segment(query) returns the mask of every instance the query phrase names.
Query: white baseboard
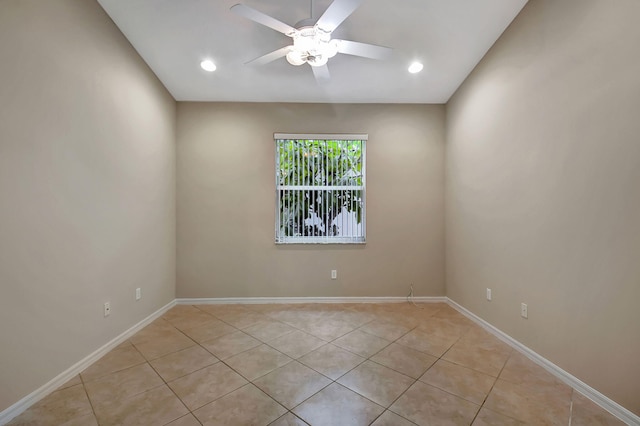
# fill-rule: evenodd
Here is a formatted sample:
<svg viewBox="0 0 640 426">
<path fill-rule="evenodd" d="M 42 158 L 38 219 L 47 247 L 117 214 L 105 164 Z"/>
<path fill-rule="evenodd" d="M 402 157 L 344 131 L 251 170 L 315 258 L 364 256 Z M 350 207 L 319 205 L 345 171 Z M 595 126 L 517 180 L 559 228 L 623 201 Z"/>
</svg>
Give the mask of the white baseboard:
<svg viewBox="0 0 640 426">
<path fill-rule="evenodd" d="M 640 417 L 630 411 L 591 387 L 526 346 L 516 340 L 468 310 L 449 298 L 447 298 L 448 303 L 454 308 L 473 321 L 542 367 L 560 380 L 573 388 L 613 415 L 629 425 L 640 425 Z"/>
<path fill-rule="evenodd" d="M 330 303 L 398 303 L 407 302 L 407 297 L 251 297 L 241 298 L 182 298 L 176 299 L 176 304 L 190 304 L 194 305 L 203 304 L 277 304 Z M 447 297 L 414 297 L 410 299 L 415 302 L 424 303 L 447 303 Z"/>
<path fill-rule="evenodd" d="M 49 394 L 61 386 L 123 342 L 154 320 L 158 318 L 177 303 L 173 300 L 127 330 L 122 333 L 57 376 L 42 386 L 1 412 L 0 413 L 0 425 L 4 425 Z"/>
</svg>

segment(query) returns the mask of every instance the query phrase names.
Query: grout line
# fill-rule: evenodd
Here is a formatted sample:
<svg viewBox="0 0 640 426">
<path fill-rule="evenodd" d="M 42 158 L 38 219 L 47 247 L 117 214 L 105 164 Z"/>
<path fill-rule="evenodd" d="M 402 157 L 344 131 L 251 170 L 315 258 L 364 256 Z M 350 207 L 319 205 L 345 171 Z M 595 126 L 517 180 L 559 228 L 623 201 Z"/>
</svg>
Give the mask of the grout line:
<svg viewBox="0 0 640 426">
<path fill-rule="evenodd" d="M 78 376 L 81 382 L 83 389 L 91 408 L 93 414 L 96 421 L 97 424 L 98 422 L 98 418 L 96 412 L 95 413 L 95 408 L 93 404 L 85 386 L 85 382 L 80 373 L 78 373 Z"/>
<path fill-rule="evenodd" d="M 477 410 L 471 423 L 472 424 L 475 420 L 483 407 L 485 402 L 493 387 L 497 381 L 499 376 L 503 369 L 506 364 L 506 360 L 505 363 L 501 369 L 500 373 L 498 375 L 495 379 L 491 389 L 487 394 L 481 404 L 478 404 L 474 402 L 448 391 L 424 382 L 420 381 L 420 378 L 416 379 L 413 384 L 402 393 L 389 407 L 399 399 L 413 386 L 418 382 L 427 385 L 456 397 L 472 403 L 479 406 L 478 410 Z M 466 368 L 467 368 L 473 371 L 478 371 L 474 369 L 467 366 L 464 366 L 457 363 L 445 360 L 444 357 L 455 345 L 461 341 L 463 337 L 471 331 L 472 326 L 468 326 L 465 331 L 460 334 L 454 343 L 444 352 L 438 357 L 434 357 L 438 359 L 420 376 L 423 376 L 441 360 Z M 438 311 L 437 311 L 429 318 L 433 318 L 436 315 Z M 412 296 L 413 289 L 411 287 L 411 292 L 409 297 Z M 414 329 L 418 328 L 417 325 Z M 432 356 L 432 354 L 428 354 Z M 486 374 L 487 373 L 481 373 Z"/>
<path fill-rule="evenodd" d="M 173 327 L 189 339 L 216 358 L 219 361 L 215 363 L 201 368 L 189 373 L 174 379 L 172 381 L 185 377 L 196 372 L 212 366 L 219 362 L 222 363 L 248 382 L 247 383 L 220 396 L 213 401 L 218 400 L 243 387 L 249 384 L 253 384 L 252 382 L 243 376 L 229 365 L 221 359 L 199 343 L 189 336 L 181 329 L 180 329 L 168 320 L 165 320 Z M 147 362 L 156 373 L 163 381 L 167 386 L 187 409 L 200 424 L 202 424 L 193 412 L 199 409 L 214 401 L 209 402 L 191 410 L 182 399 L 175 392 L 164 379 L 155 369 L 150 362 L 152 360 L 147 360 Z M 187 348 L 183 348 L 154 359 L 155 360 L 178 352 L 185 349 L 189 349 Z M 253 337 L 234 326 L 225 322 L 226 324 L 243 333 L 251 337 Z M 223 320 L 219 318 L 212 314 L 205 312 L 215 318 L 223 322 Z M 243 353 L 256 348 L 254 347 L 241 352 L 239 353 Z M 210 339 L 212 340 L 218 339 L 216 338 Z M 231 332 L 226 334 L 232 334 Z M 223 335 L 218 337 L 225 336 Z M 257 347 L 261 345 L 255 346 Z M 238 354 L 234 354 L 234 356 Z M 142 356 L 146 359 L 146 357 Z"/>
<path fill-rule="evenodd" d="M 572 426 L 573 410 L 574 396 L 576 391 L 575 388 L 572 388 L 572 391 L 570 403 L 569 417 L 568 426 Z"/>
<path fill-rule="evenodd" d="M 287 410 L 289 411 L 280 417 L 282 417 L 289 413 L 295 417 L 295 419 L 297 419 L 301 421 L 304 425 L 309 425 L 309 423 L 308 423 L 302 419 L 302 418 L 295 414 L 292 410 Z"/>
<path fill-rule="evenodd" d="M 187 410 L 188 412 L 192 414 L 192 411 L 186 404 L 182 399 L 173 389 L 159 372 L 151 363 L 148 359 L 147 363 L 150 367 L 160 378 L 163 382 L 164 384 L 174 395 L 183 405 Z M 184 349 L 179 350 L 166 355 L 165 356 L 173 354 L 179 352 Z M 185 416 L 181 416 L 177 418 L 179 419 Z M 175 419 L 171 421 L 174 421 L 178 419 Z M 163 357 L 159 357 L 158 359 L 162 358 Z M 140 352 L 139 349 L 138 352 Z M 207 367 L 202 367 L 205 368 Z M 198 371 L 200 370 L 195 370 Z"/>
<path fill-rule="evenodd" d="M 388 407 L 385 407 L 385 410 L 389 410 L 391 406 L 397 402 L 402 396 L 406 394 L 406 392 L 414 386 L 418 381 L 418 379 L 414 379 L 413 383 L 406 389 L 396 398 L 390 403 Z M 401 416 L 399 416 L 403 418 L 405 417 Z M 394 412 L 394 414 L 398 414 L 396 413 Z"/>
<path fill-rule="evenodd" d="M 489 396 L 493 390 L 506 366 L 509 360 L 514 352 L 512 348 L 510 353 L 495 379 L 489 391 L 485 396 L 479 410 L 474 418 L 474 422 L 482 408 L 486 408 L 484 406 Z M 504 414 L 500 412 L 498 413 L 506 417 L 513 418 L 513 417 Z M 513 419 L 516 420 L 518 419 Z"/>
</svg>

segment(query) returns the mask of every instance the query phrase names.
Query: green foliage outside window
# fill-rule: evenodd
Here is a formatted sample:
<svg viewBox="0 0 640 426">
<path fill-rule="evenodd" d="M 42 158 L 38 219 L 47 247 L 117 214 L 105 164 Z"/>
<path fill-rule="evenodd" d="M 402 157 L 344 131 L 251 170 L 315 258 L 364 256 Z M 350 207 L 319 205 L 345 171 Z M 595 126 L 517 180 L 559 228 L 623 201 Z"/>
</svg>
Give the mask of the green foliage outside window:
<svg viewBox="0 0 640 426">
<path fill-rule="evenodd" d="M 351 237 L 355 230 L 341 230 L 339 223 L 335 220 L 344 210 L 355 217 L 359 225 L 362 221 L 364 207 L 363 196 L 364 183 L 363 168 L 363 153 L 364 143 L 360 140 L 332 140 L 284 139 L 276 140 L 277 152 L 277 179 L 279 203 L 279 228 L 278 233 L 280 237 L 312 236 L 319 237 Z"/>
</svg>

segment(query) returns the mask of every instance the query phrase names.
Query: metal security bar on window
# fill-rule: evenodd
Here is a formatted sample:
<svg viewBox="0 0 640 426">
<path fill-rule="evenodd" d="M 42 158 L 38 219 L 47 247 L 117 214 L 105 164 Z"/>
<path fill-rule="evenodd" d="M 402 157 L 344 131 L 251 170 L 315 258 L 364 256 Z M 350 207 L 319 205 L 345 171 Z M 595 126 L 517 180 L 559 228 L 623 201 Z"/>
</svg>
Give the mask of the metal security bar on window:
<svg viewBox="0 0 640 426">
<path fill-rule="evenodd" d="M 276 243 L 365 243 L 365 171 L 366 167 L 365 144 L 368 135 L 305 135 L 275 134 L 276 150 Z"/>
</svg>

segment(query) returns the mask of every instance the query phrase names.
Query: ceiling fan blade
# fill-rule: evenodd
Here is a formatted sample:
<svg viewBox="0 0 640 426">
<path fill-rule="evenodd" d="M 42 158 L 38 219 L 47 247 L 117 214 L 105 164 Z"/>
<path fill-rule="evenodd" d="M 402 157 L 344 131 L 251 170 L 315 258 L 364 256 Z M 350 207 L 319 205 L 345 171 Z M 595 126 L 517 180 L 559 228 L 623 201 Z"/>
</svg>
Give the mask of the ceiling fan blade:
<svg viewBox="0 0 640 426">
<path fill-rule="evenodd" d="M 319 67 L 313 66 L 311 66 L 314 76 L 318 84 L 323 84 L 327 83 L 330 79 L 330 75 L 329 70 L 327 65 L 326 64 L 324 65 Z"/>
<path fill-rule="evenodd" d="M 246 65 L 263 65 L 271 62 L 282 57 L 286 56 L 292 48 L 294 46 L 287 46 L 282 48 L 266 54 L 262 56 L 252 60 L 246 63 Z"/>
<path fill-rule="evenodd" d="M 338 51 L 339 53 L 381 60 L 389 59 L 393 51 L 393 49 L 386 47 L 370 44 L 344 40 L 337 40 L 338 44 Z"/>
<path fill-rule="evenodd" d="M 236 4 L 230 8 L 231 11 L 240 16 L 242 16 L 291 37 L 291 36 L 298 31 L 294 28 L 276 19 L 257 10 L 242 4 Z"/>
<path fill-rule="evenodd" d="M 316 25 L 323 30 L 330 33 L 334 31 L 338 26 L 356 10 L 364 0 L 334 0 L 333 2 L 319 19 Z"/>
</svg>

